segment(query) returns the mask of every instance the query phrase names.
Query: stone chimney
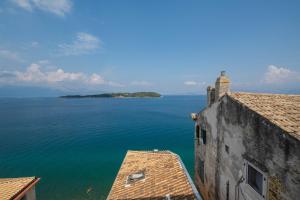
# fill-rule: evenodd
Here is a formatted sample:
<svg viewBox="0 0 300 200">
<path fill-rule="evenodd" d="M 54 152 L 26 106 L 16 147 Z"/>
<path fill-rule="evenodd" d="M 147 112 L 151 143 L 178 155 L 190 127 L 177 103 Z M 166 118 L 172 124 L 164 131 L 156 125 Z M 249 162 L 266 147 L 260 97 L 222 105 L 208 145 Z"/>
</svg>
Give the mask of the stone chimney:
<svg viewBox="0 0 300 200">
<path fill-rule="evenodd" d="M 207 89 L 207 105 L 210 106 L 213 102 L 214 104 L 215 98 L 215 88 L 211 87 L 213 86 L 208 86 Z"/>
<path fill-rule="evenodd" d="M 226 77 L 225 72 L 225 71 L 221 71 L 221 74 L 217 79 L 215 83 L 215 101 L 216 101 L 227 93 L 230 93 L 230 81 L 228 77 Z"/>
</svg>

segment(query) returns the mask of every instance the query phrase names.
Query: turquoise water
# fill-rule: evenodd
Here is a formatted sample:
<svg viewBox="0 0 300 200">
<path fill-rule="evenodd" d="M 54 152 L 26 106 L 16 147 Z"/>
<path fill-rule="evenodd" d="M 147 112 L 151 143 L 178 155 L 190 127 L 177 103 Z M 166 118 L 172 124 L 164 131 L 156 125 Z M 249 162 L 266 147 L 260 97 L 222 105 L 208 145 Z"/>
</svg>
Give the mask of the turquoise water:
<svg viewBox="0 0 300 200">
<path fill-rule="evenodd" d="M 38 176 L 42 178 L 37 187 L 37 198 L 42 200 L 95 199 L 105 199 L 108 193 L 127 150 L 150 150 L 157 149 L 164 150 L 168 149 L 180 155 L 192 177 L 193 175 L 193 140 L 194 124 L 190 117 L 190 112 L 196 112 L 203 108 L 205 101 L 205 96 L 166 96 L 162 98 L 136 99 L 71 99 L 49 98 L 5 99 L 0 99 L 0 177 Z M 92 191 L 87 192 L 88 188 Z"/>
</svg>

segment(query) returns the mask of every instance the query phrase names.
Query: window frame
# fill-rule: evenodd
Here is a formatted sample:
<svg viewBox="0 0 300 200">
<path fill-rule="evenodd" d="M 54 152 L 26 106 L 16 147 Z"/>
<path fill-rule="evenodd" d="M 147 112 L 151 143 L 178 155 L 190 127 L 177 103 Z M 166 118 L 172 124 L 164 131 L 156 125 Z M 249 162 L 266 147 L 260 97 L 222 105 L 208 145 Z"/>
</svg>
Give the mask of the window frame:
<svg viewBox="0 0 300 200">
<path fill-rule="evenodd" d="M 251 194 L 253 194 L 259 199 L 263 199 L 261 200 L 267 199 L 267 185 L 268 187 L 267 180 L 268 180 L 267 177 L 266 173 L 264 172 L 256 166 L 250 162 L 246 160 L 245 161 L 245 171 L 244 169 L 245 184 L 247 187 L 251 192 Z M 253 168 L 255 170 L 259 172 L 262 176 L 262 194 L 261 194 L 254 189 L 248 182 L 249 182 L 248 173 L 249 166 Z"/>
</svg>

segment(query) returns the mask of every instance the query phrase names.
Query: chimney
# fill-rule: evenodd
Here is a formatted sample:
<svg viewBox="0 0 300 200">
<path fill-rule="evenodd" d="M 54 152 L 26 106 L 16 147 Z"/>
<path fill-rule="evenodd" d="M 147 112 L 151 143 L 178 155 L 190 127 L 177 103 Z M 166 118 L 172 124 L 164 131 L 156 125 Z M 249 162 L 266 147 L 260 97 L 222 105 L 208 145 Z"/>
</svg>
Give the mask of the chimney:
<svg viewBox="0 0 300 200">
<path fill-rule="evenodd" d="M 207 105 L 209 106 L 214 103 L 215 99 L 215 88 L 211 87 L 213 86 L 208 86 L 207 89 Z"/>
<path fill-rule="evenodd" d="M 228 77 L 226 77 L 225 72 L 226 71 L 221 71 L 221 74 L 217 79 L 215 83 L 215 101 L 216 101 L 227 93 L 230 93 L 230 81 Z"/>
</svg>

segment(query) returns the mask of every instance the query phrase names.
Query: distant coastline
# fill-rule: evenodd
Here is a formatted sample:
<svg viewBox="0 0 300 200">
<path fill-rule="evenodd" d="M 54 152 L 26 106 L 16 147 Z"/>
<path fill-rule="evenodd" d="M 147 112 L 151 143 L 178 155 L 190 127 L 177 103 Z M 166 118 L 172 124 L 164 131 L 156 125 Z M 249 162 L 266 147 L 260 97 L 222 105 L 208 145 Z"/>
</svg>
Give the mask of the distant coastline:
<svg viewBox="0 0 300 200">
<path fill-rule="evenodd" d="M 86 95 L 70 95 L 60 96 L 60 98 L 156 98 L 161 97 L 161 94 L 154 92 L 136 92 L 134 93 L 104 93 L 100 94 Z"/>
</svg>

